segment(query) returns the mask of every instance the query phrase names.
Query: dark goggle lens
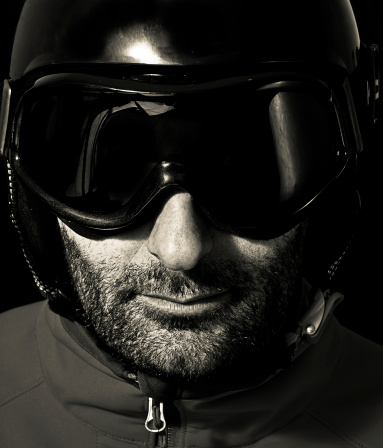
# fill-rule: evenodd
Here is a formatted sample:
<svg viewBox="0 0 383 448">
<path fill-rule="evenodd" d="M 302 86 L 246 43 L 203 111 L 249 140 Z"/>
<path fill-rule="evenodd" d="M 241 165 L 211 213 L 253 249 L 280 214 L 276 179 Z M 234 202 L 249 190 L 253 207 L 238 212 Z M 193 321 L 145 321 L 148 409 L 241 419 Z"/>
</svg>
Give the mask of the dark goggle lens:
<svg viewBox="0 0 383 448">
<path fill-rule="evenodd" d="M 345 163 L 345 151 L 334 105 L 329 94 L 314 95 L 306 91 L 266 89 L 225 90 L 217 92 L 155 96 L 67 84 L 33 89 L 23 97 L 17 119 L 17 148 L 20 164 L 37 185 L 50 196 L 76 210 L 104 215 L 117 211 L 128 204 L 141 190 L 156 165 L 164 161 L 184 164 L 187 174 L 187 188 L 213 213 L 231 218 L 240 226 L 246 226 L 258 217 L 294 203 L 294 207 L 302 206 L 320 191 L 338 173 Z"/>
</svg>

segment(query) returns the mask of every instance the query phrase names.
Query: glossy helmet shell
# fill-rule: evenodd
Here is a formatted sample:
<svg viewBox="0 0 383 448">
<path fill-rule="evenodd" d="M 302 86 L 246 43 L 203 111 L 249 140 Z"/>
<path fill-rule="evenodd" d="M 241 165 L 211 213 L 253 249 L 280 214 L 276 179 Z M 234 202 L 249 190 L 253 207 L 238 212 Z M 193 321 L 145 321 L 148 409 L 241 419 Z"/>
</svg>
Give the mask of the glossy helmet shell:
<svg viewBox="0 0 383 448">
<path fill-rule="evenodd" d="M 348 0 L 304 0 L 260 2 L 237 0 L 84 0 L 26 0 L 17 12 L 16 4 L 12 16 L 16 25 L 14 34 L 10 31 L 4 52 L 9 55 L 8 77 L 20 91 L 27 88 L 31 79 L 48 73 L 77 72 L 123 77 L 142 76 L 145 81 L 156 82 L 160 79 L 177 83 L 186 81 L 201 82 L 208 78 L 226 78 L 234 74 L 246 74 L 261 71 L 277 74 L 284 71 L 310 74 L 325 82 L 333 89 L 341 89 L 348 100 L 347 116 L 353 136 L 352 146 L 355 154 L 361 147 L 359 131 L 355 117 L 350 90 L 345 91 L 345 81 L 357 69 L 360 40 L 353 12 Z M 17 181 L 19 199 L 16 211 L 36 275 L 42 283 L 50 286 L 46 291 L 56 291 L 55 283 L 57 255 L 46 250 L 47 244 L 41 244 L 42 240 L 53 237 L 45 220 L 41 220 L 41 209 L 45 207 Z M 8 131 L 7 142 L 12 138 Z"/>
<path fill-rule="evenodd" d="M 12 48 L 9 74 L 12 79 L 20 79 L 35 69 L 46 68 L 59 64 L 145 64 L 160 67 L 168 66 L 199 67 L 218 66 L 237 67 L 238 72 L 261 63 L 280 62 L 292 62 L 324 68 L 338 68 L 349 74 L 353 72 L 357 64 L 357 54 L 360 44 L 354 16 L 349 2 L 345 0 L 324 0 L 320 2 L 297 0 L 290 2 L 257 2 L 255 9 L 253 1 L 211 0 L 86 0 L 79 2 L 72 0 L 51 1 L 47 0 L 26 0 L 20 15 Z"/>
</svg>

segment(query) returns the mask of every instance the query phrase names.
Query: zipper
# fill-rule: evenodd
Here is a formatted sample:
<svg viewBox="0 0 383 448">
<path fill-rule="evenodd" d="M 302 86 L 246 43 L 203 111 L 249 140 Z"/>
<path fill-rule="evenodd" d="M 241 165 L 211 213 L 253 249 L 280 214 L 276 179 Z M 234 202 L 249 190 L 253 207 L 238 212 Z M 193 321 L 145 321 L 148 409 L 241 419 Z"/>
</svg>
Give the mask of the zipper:
<svg viewBox="0 0 383 448">
<path fill-rule="evenodd" d="M 175 405 L 170 402 L 166 402 L 166 419 L 165 421 L 164 403 L 149 397 L 148 414 L 145 423 L 145 428 L 150 432 L 152 437 L 150 439 L 153 447 L 168 448 L 179 448 L 180 444 L 181 426 L 181 419 L 180 414 Z M 172 425 L 168 425 L 170 421 Z"/>
<path fill-rule="evenodd" d="M 150 445 L 154 447 L 168 448 L 167 432 L 168 428 L 164 415 L 164 406 L 163 402 L 161 402 L 150 397 L 149 396 L 148 413 L 145 423 L 145 428 L 152 434 L 150 439 L 151 443 Z"/>
<path fill-rule="evenodd" d="M 147 418 L 145 422 L 145 426 L 148 431 L 154 433 L 159 433 L 166 429 L 166 422 L 164 416 L 163 407 L 163 403 L 153 399 L 149 398 L 148 414 Z"/>
</svg>

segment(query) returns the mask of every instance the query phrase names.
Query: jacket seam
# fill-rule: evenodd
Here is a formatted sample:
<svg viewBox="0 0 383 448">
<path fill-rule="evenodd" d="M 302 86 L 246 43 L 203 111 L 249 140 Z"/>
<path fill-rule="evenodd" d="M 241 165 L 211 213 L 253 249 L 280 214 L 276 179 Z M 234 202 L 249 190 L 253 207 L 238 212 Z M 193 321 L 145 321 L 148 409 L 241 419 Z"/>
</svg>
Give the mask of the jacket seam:
<svg viewBox="0 0 383 448">
<path fill-rule="evenodd" d="M 342 355 L 344 343 L 343 333 L 340 337 L 340 343 L 339 352 L 332 371 L 329 375 L 326 381 L 324 381 L 322 385 L 314 396 L 312 397 L 311 404 L 310 403 L 298 413 L 294 416 L 287 422 L 276 427 L 272 430 L 267 433 L 263 433 L 260 438 L 255 442 L 257 442 L 265 438 L 270 436 L 275 433 L 284 429 L 285 428 L 301 415 L 308 411 L 317 398 L 331 381 L 335 374 L 338 369 Z M 239 446 L 234 448 L 240 448 Z M 367 448 L 366 446 L 362 448 Z"/>
<path fill-rule="evenodd" d="M 4 406 L 22 396 L 31 391 L 39 386 L 44 382 L 44 378 L 39 378 L 31 383 L 27 386 L 17 390 L 11 396 L 7 397 L 4 401 L 0 402 L 0 407 Z"/>
<path fill-rule="evenodd" d="M 179 439 L 180 443 L 179 448 L 184 447 L 186 446 L 186 442 L 188 423 L 188 417 L 182 405 L 182 404 L 181 400 L 176 403 L 174 400 L 173 404 L 179 413 L 180 417 L 180 426 L 179 431 L 180 435 Z"/>
<path fill-rule="evenodd" d="M 354 438 L 349 436 L 332 424 L 318 412 L 314 411 L 315 405 L 315 398 L 319 396 L 319 392 L 313 400 L 311 406 L 307 406 L 306 412 L 307 414 L 337 435 L 345 441 L 355 447 L 360 448 L 368 448 L 366 445 Z M 341 339 L 341 345 L 339 355 L 335 367 L 326 384 L 328 384 L 337 372 L 342 357 L 344 345 L 344 335 L 342 332 Z"/>
<path fill-rule="evenodd" d="M 63 328 L 67 335 L 76 342 L 76 344 L 94 359 L 109 370 L 114 376 L 125 383 L 131 384 L 132 385 L 137 388 L 138 388 L 138 386 L 135 381 L 120 377 L 115 372 L 102 362 L 102 360 L 100 359 L 85 346 L 75 335 L 68 331 L 68 330 L 65 325 L 61 322 L 61 318 L 60 320 L 60 324 Z M 103 373 L 105 373 L 99 367 L 92 365 L 92 368 L 94 368 Z M 87 362 L 86 359 L 85 362 Z"/>
<path fill-rule="evenodd" d="M 110 438 L 114 440 L 118 440 L 119 441 L 132 443 L 138 446 L 148 447 L 146 446 L 148 446 L 147 442 L 139 441 L 132 439 L 123 438 L 106 433 L 102 431 L 98 430 L 91 425 L 84 421 L 80 419 L 79 418 L 80 422 L 81 422 L 95 430 L 96 434 L 96 448 L 100 448 L 102 447 L 100 439 L 100 435 Z M 75 418 L 77 418 L 76 415 Z M 69 412 L 71 411 L 66 411 Z"/>
<path fill-rule="evenodd" d="M 106 437 L 116 440 L 120 441 L 133 443 L 142 446 L 147 446 L 147 443 L 138 440 L 130 439 L 113 435 L 106 432 L 97 428 L 85 420 L 84 420 L 65 407 L 55 393 L 50 383 L 46 378 L 43 366 L 39 348 L 37 340 L 37 334 L 36 330 L 37 322 L 36 318 L 35 325 L 34 339 L 36 345 L 37 353 L 41 370 L 48 390 L 55 400 L 64 411 L 77 421 L 94 431 L 96 434 L 97 440 L 100 434 Z"/>
<path fill-rule="evenodd" d="M 312 418 L 317 421 L 337 435 L 345 441 L 355 447 L 360 448 L 368 448 L 368 446 L 356 439 L 347 435 L 342 431 L 328 421 L 319 414 L 312 410 L 307 409 L 306 413 Z"/>
<path fill-rule="evenodd" d="M 43 372 L 41 368 L 41 362 L 39 362 L 40 370 L 40 376 L 28 385 L 24 387 L 20 388 L 13 393 L 12 396 L 9 396 L 3 400 L 0 404 L 1 407 L 13 401 L 41 385 L 44 381 L 44 376 Z M 34 346 L 34 350 L 36 354 L 39 361 L 40 361 L 38 347 L 36 339 L 36 328 L 39 312 L 37 312 L 34 319 L 33 326 L 33 332 L 34 336 L 33 341 L 35 342 Z M 41 310 L 41 306 L 39 309 Z"/>
<path fill-rule="evenodd" d="M 310 404 L 304 408 L 290 419 L 282 424 L 276 426 L 272 429 L 261 434 L 254 440 L 246 444 L 235 445 L 230 448 L 243 448 L 250 447 L 253 445 L 285 428 L 294 421 L 298 417 L 306 412 L 309 414 Z M 316 395 L 312 399 L 311 403 L 315 402 L 316 398 L 321 394 L 323 390 L 333 377 L 338 368 L 342 354 L 344 342 L 343 334 L 341 337 L 339 353 L 334 366 L 333 370 L 326 381 L 322 385 Z M 353 445 L 358 448 L 368 448 L 366 445 Z M 348 442 L 350 440 L 344 439 Z M 334 430 L 335 433 L 339 434 Z M 191 447 L 194 448 L 199 448 L 197 447 Z"/>
</svg>

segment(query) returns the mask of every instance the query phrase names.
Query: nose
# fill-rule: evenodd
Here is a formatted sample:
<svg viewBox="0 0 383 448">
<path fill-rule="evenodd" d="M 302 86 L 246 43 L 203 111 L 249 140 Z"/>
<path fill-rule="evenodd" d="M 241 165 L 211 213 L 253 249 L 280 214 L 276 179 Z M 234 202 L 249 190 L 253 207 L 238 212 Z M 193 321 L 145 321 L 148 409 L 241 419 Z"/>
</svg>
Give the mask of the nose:
<svg viewBox="0 0 383 448">
<path fill-rule="evenodd" d="M 210 225 L 206 222 L 196 209 L 190 194 L 185 192 L 181 192 L 175 194 L 168 199 L 163 208 L 157 217 L 148 240 L 148 248 L 149 252 L 159 259 L 166 267 L 172 270 L 189 270 L 196 266 L 200 259 L 212 249 L 212 238 Z"/>
</svg>

